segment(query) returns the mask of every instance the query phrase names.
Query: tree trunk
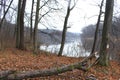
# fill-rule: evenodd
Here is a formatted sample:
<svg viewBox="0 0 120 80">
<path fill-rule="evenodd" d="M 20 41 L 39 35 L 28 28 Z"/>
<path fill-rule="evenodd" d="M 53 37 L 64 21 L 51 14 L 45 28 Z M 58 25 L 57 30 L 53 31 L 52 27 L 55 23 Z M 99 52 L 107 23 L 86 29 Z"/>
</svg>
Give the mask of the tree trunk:
<svg viewBox="0 0 120 80">
<path fill-rule="evenodd" d="M 36 55 L 38 47 L 37 46 L 37 33 L 38 25 L 39 21 L 38 23 L 39 15 L 39 10 L 40 4 L 40 0 L 37 0 L 36 12 L 35 21 L 34 28 L 33 41 L 34 49 L 33 53 L 35 53 Z"/>
<path fill-rule="evenodd" d="M 23 0 L 19 0 L 18 3 L 18 8 L 17 15 L 17 19 L 16 32 L 16 48 L 19 48 L 20 38 L 20 14 L 21 10 L 20 12 L 21 8 L 21 1 Z"/>
<path fill-rule="evenodd" d="M 23 51 L 24 47 L 24 11 L 25 13 L 26 0 L 23 0 L 22 5 L 20 12 L 20 40 L 19 49 L 22 49 Z"/>
<path fill-rule="evenodd" d="M 32 0 L 32 6 L 31 10 L 30 23 L 30 39 L 32 42 L 33 38 L 33 28 L 32 30 L 33 26 L 33 12 L 34 4 L 34 0 Z"/>
<path fill-rule="evenodd" d="M 103 66 L 108 66 L 109 64 L 109 55 L 107 47 L 108 41 L 108 37 L 110 36 L 108 36 L 110 32 L 110 30 L 112 23 L 113 9 L 114 4 L 114 0 L 106 0 L 106 5 L 105 16 L 103 28 L 102 36 L 102 40 L 100 48 L 100 56 L 98 61 L 98 65 L 99 64 Z"/>
<path fill-rule="evenodd" d="M 0 19 L 2 15 L 2 10 L 3 0 L 1 0 L 0 3 L 1 4 L 0 7 Z"/>
<path fill-rule="evenodd" d="M 70 64 L 72 65 L 67 65 L 62 67 L 49 69 L 45 70 L 40 70 L 30 71 L 18 72 L 14 70 L 7 71 L 9 70 L 5 71 L 1 71 L 0 74 L 0 79 L 5 80 L 20 80 L 29 78 L 42 77 L 54 75 L 59 75 L 57 74 L 63 73 L 67 71 L 71 71 L 75 69 L 80 69 L 84 71 L 86 71 L 85 65 L 84 67 L 82 62 L 77 62 L 79 63 Z"/>
<path fill-rule="evenodd" d="M 62 54 L 64 47 L 66 35 L 67 30 L 67 26 L 68 20 L 70 13 L 71 9 L 70 8 L 71 0 L 70 0 L 68 4 L 67 13 L 65 18 L 63 30 L 62 35 L 62 37 L 60 49 L 58 55 L 58 56 L 62 56 Z"/>
<path fill-rule="evenodd" d="M 17 29 L 16 42 L 16 48 L 23 50 L 24 48 L 24 15 L 26 3 L 26 0 L 19 0 L 18 6 L 18 10 L 17 23 Z"/>
<path fill-rule="evenodd" d="M 105 0 L 102 0 L 100 7 L 100 10 L 97 22 L 96 27 L 94 38 L 94 40 L 92 50 L 90 54 L 93 54 L 95 50 L 96 46 L 97 39 L 99 26 L 102 13 L 102 9 L 104 1 Z"/>
</svg>

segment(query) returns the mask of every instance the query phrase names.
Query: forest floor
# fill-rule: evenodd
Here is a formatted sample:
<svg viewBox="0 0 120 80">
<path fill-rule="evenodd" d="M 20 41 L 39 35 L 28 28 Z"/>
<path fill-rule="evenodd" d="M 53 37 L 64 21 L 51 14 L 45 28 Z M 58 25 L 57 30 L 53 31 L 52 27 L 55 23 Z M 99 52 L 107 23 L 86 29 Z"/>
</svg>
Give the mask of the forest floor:
<svg viewBox="0 0 120 80">
<path fill-rule="evenodd" d="M 41 69 L 39 70 L 45 69 L 49 69 L 62 66 L 70 64 L 81 61 L 84 58 L 76 58 L 61 56 L 63 57 L 58 57 L 57 55 L 48 53 L 42 51 L 41 53 L 40 51 L 38 55 L 32 54 L 32 52 L 30 51 L 23 51 L 12 48 L 9 48 L 1 51 L 0 52 L 0 70 L 16 70 L 21 71 L 36 70 Z M 85 72 L 81 70 L 76 70 L 70 71 L 57 75 L 50 76 L 46 77 L 41 77 L 30 79 L 26 79 L 29 80 L 87 80 L 86 78 L 90 76 L 95 76 L 93 77 L 97 79 L 95 80 L 120 80 L 120 63 L 119 63 L 115 61 L 111 61 L 111 65 L 108 67 L 103 67 L 96 65 L 92 67 L 89 71 Z"/>
</svg>

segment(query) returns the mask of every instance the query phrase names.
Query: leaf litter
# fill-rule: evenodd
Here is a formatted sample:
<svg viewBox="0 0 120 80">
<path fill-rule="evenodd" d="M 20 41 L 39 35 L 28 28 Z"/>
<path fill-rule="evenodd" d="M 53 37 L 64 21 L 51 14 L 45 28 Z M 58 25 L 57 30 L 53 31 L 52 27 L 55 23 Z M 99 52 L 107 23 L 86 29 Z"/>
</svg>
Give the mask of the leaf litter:
<svg viewBox="0 0 120 80">
<path fill-rule="evenodd" d="M 1 72 L 3 70 L 14 70 L 21 71 L 36 70 L 49 69 L 57 67 L 59 67 L 70 64 L 81 61 L 83 58 L 66 57 L 66 56 L 59 57 L 55 54 L 51 54 L 47 52 L 43 51 L 41 51 L 36 55 L 31 52 L 33 51 L 27 51 L 29 50 L 24 51 L 13 48 L 7 48 L 7 49 L 0 51 L 0 68 Z M 89 71 L 85 72 L 81 71 L 82 70 L 78 70 L 74 69 L 76 70 L 66 72 L 61 74 L 50 76 L 45 77 L 41 77 L 29 79 L 26 80 L 95 80 L 93 79 L 86 79 L 89 77 L 94 77 L 95 79 L 96 80 L 120 80 L 120 62 L 114 61 L 110 61 L 111 65 L 108 67 L 104 67 L 96 65 L 92 67 Z"/>
</svg>

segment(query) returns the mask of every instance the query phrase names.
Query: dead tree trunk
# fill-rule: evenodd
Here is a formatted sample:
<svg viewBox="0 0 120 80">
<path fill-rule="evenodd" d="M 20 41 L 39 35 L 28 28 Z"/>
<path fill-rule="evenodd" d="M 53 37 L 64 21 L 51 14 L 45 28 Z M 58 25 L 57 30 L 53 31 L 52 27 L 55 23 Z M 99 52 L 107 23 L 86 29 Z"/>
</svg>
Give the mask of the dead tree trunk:
<svg viewBox="0 0 120 80">
<path fill-rule="evenodd" d="M 79 63 L 70 64 L 72 65 L 67 65 L 62 67 L 56 68 L 45 70 L 40 70 L 30 71 L 18 72 L 13 70 L 7 71 L 9 70 L 5 71 L 1 71 L 0 74 L 0 79 L 5 80 L 20 80 L 30 78 L 40 77 L 47 76 L 55 75 L 66 72 L 67 71 L 71 71 L 75 69 L 79 69 L 85 71 L 88 69 L 83 65 L 83 62 L 77 62 Z"/>
</svg>

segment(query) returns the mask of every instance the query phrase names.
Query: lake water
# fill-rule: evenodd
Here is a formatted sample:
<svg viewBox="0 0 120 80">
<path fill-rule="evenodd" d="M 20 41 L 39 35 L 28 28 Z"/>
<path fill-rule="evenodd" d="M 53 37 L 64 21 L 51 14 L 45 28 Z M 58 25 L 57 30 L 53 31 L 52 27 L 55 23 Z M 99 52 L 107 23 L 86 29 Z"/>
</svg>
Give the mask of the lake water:
<svg viewBox="0 0 120 80">
<path fill-rule="evenodd" d="M 64 47 L 63 54 L 63 55 L 71 57 L 80 57 L 83 56 L 81 57 L 88 56 L 89 56 L 90 53 L 85 51 L 83 47 L 82 46 L 81 42 L 76 41 L 74 42 L 66 43 Z M 57 53 L 58 54 L 60 48 L 60 44 L 56 44 L 58 45 L 44 45 L 40 46 L 40 50 L 44 50 L 52 53 Z"/>
</svg>

